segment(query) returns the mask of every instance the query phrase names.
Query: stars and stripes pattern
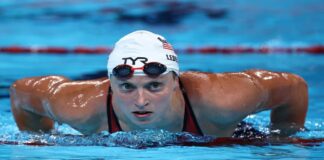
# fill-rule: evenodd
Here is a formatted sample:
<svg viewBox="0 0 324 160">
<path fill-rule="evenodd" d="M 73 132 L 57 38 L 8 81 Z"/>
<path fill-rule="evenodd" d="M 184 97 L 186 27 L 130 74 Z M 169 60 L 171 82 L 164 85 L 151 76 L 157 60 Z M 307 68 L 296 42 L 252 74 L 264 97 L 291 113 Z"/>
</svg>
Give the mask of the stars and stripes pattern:
<svg viewBox="0 0 324 160">
<path fill-rule="evenodd" d="M 173 52 L 173 48 L 172 47 L 169 43 L 165 42 L 167 43 L 163 43 L 163 48 L 165 49 L 172 50 Z"/>
<path fill-rule="evenodd" d="M 172 44 L 170 44 L 165 40 L 159 37 L 158 38 L 162 43 L 162 47 L 165 49 L 172 50 L 173 52 L 173 47 L 170 45 Z"/>
</svg>

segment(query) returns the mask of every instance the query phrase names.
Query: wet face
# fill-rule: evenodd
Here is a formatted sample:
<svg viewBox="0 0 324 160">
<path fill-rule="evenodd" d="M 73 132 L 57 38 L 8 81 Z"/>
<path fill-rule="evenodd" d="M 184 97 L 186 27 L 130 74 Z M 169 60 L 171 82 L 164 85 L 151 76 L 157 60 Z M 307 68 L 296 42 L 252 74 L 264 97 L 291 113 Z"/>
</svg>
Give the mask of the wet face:
<svg viewBox="0 0 324 160">
<path fill-rule="evenodd" d="M 166 123 L 166 120 L 173 116 L 174 112 L 173 106 L 176 89 L 178 86 L 178 82 L 176 77 L 175 79 L 171 72 L 160 76 L 156 78 L 151 78 L 147 76 L 133 76 L 132 78 L 125 80 L 120 80 L 114 77 L 111 78 L 111 85 L 113 93 L 112 100 L 113 106 L 117 116 L 122 123 L 127 124 L 128 129 L 143 129 L 148 128 L 153 129 L 162 126 Z"/>
</svg>

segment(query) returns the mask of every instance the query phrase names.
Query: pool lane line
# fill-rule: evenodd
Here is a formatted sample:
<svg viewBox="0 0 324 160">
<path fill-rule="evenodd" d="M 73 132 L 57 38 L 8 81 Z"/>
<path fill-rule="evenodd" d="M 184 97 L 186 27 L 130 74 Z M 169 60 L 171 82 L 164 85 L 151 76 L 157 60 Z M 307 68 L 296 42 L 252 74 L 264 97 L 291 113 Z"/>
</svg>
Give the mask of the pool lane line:
<svg viewBox="0 0 324 160">
<path fill-rule="evenodd" d="M 313 46 L 301 47 L 273 47 L 269 46 L 253 47 L 238 46 L 228 47 L 215 46 L 193 47 L 189 47 L 180 49 L 175 49 L 176 53 L 183 54 L 192 54 L 196 53 L 207 54 L 246 54 L 257 53 L 261 54 L 276 53 L 286 54 L 295 53 L 319 54 L 324 54 L 324 45 L 311 45 Z M 112 47 L 88 47 L 80 46 L 71 48 L 65 47 L 52 46 L 46 47 L 24 46 L 4 46 L 0 48 L 0 53 L 11 54 L 106 54 L 112 52 Z"/>
<path fill-rule="evenodd" d="M 36 53 L 45 54 L 66 54 L 70 53 L 87 54 L 100 54 L 107 53 L 111 51 L 111 49 L 107 47 L 97 47 L 93 48 L 83 47 L 68 48 L 64 47 L 32 47 L 14 46 L 11 46 L 7 47 L 0 47 L 0 53 L 6 53 L 13 54 L 17 53 L 22 54 Z"/>
</svg>

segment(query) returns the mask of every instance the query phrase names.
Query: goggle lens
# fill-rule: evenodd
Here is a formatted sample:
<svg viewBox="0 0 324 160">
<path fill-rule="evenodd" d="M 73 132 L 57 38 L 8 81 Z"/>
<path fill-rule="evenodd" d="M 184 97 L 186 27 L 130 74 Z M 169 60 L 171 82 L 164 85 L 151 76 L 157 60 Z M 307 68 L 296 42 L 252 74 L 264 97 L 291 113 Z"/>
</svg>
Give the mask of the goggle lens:
<svg viewBox="0 0 324 160">
<path fill-rule="evenodd" d="M 149 63 L 145 65 L 144 64 L 143 72 L 149 76 L 154 77 L 156 77 L 165 72 L 167 69 L 165 65 L 158 63 Z"/>
<path fill-rule="evenodd" d="M 127 65 L 120 65 L 116 67 L 113 70 L 113 75 L 117 77 L 118 78 L 126 78 L 132 75 L 133 73 L 132 67 Z"/>
<path fill-rule="evenodd" d="M 167 70 L 167 67 L 164 65 L 160 63 L 154 62 L 149 62 L 151 63 L 146 63 L 143 67 L 139 68 L 131 68 L 133 67 L 125 64 L 116 66 L 113 70 L 113 76 L 114 76 L 120 79 L 125 79 L 129 78 L 134 74 L 134 70 L 141 69 L 142 69 L 144 73 L 150 77 L 154 77 L 153 78 L 157 77 L 163 73 Z"/>
</svg>

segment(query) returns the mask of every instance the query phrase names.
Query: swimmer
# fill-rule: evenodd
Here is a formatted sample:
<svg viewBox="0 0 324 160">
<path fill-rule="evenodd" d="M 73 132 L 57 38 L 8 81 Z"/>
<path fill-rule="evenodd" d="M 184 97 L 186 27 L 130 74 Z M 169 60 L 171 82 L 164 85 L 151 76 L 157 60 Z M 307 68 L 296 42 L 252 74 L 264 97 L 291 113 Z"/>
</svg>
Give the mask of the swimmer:
<svg viewBox="0 0 324 160">
<path fill-rule="evenodd" d="M 108 71 L 108 78 L 80 81 L 73 81 L 61 76 L 53 76 L 35 77 L 18 80 L 12 84 L 10 91 L 12 112 L 18 127 L 21 131 L 50 132 L 54 127 L 55 122 L 67 124 L 73 128 L 86 135 L 108 131 L 112 133 L 119 131 L 128 131 L 148 129 L 161 129 L 173 132 L 187 132 L 200 135 L 210 135 L 220 137 L 232 137 L 238 125 L 248 115 L 271 109 L 271 120 L 270 129 L 276 131 L 281 136 L 288 136 L 295 133 L 303 128 L 308 107 L 308 90 L 306 82 L 296 74 L 273 72 L 262 70 L 251 70 L 234 73 L 221 73 L 179 72 L 178 58 L 171 45 L 160 35 L 148 31 L 140 30 L 131 33 L 121 38 L 115 45 L 113 50 L 109 55 L 107 67 Z"/>
</svg>

